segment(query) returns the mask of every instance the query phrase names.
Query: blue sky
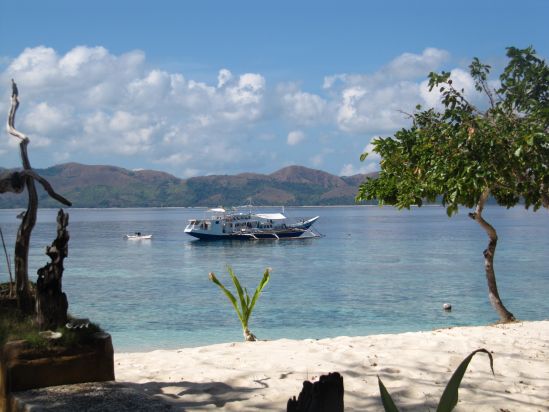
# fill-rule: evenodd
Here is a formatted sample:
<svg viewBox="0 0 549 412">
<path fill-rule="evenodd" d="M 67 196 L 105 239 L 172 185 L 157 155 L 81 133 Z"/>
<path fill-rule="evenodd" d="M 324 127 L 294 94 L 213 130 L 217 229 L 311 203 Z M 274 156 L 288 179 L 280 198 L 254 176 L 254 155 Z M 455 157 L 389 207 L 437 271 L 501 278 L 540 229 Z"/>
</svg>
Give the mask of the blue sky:
<svg viewBox="0 0 549 412">
<path fill-rule="evenodd" d="M 506 46 L 526 47 L 532 44 L 542 58 L 549 56 L 549 2 L 544 0 L 435 2 L 431 1 L 154 1 L 98 0 L 85 2 L 52 0 L 46 1 L 0 0 L 0 113 L 7 113 L 9 106 L 9 79 L 14 76 L 19 86 L 21 101 L 16 127 L 31 138 L 29 152 L 34 168 L 74 161 L 89 164 L 110 164 L 133 169 L 145 168 L 165 171 L 180 177 L 247 172 L 270 173 L 294 163 L 344 176 L 378 169 L 378 159 L 371 157 L 363 164 L 358 158 L 375 136 L 387 136 L 409 123 L 401 111 L 412 111 L 416 104 L 436 105 L 437 97 L 426 92 L 425 79 L 430 71 L 450 70 L 458 83 L 471 90 L 466 67 L 475 56 L 492 65 L 497 75 L 504 65 Z M 0 141 L 0 166 L 18 167 L 19 159 L 16 139 L 5 135 Z"/>
</svg>

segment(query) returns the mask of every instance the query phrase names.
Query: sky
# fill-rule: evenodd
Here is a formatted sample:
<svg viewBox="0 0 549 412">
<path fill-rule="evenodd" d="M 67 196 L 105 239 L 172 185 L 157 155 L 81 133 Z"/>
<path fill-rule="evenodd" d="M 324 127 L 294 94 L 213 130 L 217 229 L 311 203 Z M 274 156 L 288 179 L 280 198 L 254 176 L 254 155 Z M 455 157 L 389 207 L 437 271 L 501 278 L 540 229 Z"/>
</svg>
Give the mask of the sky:
<svg viewBox="0 0 549 412">
<path fill-rule="evenodd" d="M 493 67 L 493 86 L 506 62 L 505 47 L 534 47 L 541 58 L 549 57 L 549 0 L 506 1 L 468 0 L 457 2 L 395 0 L 377 1 L 318 1 L 108 0 L 79 1 L 69 0 L 0 0 L 0 113 L 9 113 L 12 77 L 18 83 L 20 103 L 15 126 L 30 138 L 29 155 L 32 167 L 43 168 L 67 162 L 113 165 L 131 169 L 161 170 L 182 178 L 211 174 L 270 173 L 289 165 L 300 165 L 343 176 L 379 170 L 379 158 L 371 156 L 361 163 L 360 154 L 371 149 L 371 139 L 393 135 L 396 130 L 411 125 L 408 115 L 417 105 L 437 107 L 438 95 L 428 92 L 426 79 L 429 71 L 451 71 L 455 84 L 464 87 L 470 98 L 482 104 L 481 97 L 476 95 L 467 68 L 474 56 Z M 18 141 L 3 131 L 0 135 L 0 167 L 20 167 Z"/>
</svg>

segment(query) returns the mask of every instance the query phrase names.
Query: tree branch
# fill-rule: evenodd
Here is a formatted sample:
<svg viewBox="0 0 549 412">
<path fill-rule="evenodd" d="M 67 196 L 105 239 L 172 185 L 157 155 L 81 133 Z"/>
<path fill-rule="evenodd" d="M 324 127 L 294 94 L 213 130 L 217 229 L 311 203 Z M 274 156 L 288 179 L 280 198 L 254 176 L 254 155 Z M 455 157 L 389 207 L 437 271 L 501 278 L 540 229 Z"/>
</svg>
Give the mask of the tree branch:
<svg viewBox="0 0 549 412">
<path fill-rule="evenodd" d="M 449 81 L 445 83 L 448 84 L 449 89 L 452 90 L 459 99 L 472 109 L 472 111 L 483 117 L 487 114 L 479 109 L 465 98 L 465 96 L 454 87 L 452 82 L 449 79 Z"/>
<path fill-rule="evenodd" d="M 68 206 L 72 206 L 71 202 L 62 196 L 56 193 L 49 182 L 45 179 L 32 170 L 26 170 L 21 172 L 31 177 L 40 183 L 44 189 L 51 197 L 60 202 Z"/>
<path fill-rule="evenodd" d="M 55 192 L 49 182 L 34 171 L 31 166 L 28 158 L 27 147 L 30 140 L 27 136 L 16 129 L 14 124 L 16 113 L 19 105 L 18 92 L 18 88 L 13 78 L 12 81 L 12 89 L 11 104 L 7 124 L 7 132 L 13 136 L 21 140 L 20 145 L 20 150 L 23 168 L 24 170 L 11 175 L 10 183 L 15 183 L 17 184 L 11 186 L 11 190 L 8 186 L 4 186 L 5 191 L 12 191 L 17 193 L 22 191 L 21 185 L 17 183 L 21 183 L 20 178 L 29 177 L 39 182 L 50 196 L 56 200 L 68 206 L 73 205 L 70 201 Z"/>
<path fill-rule="evenodd" d="M 29 141 L 29 138 L 24 134 L 20 132 L 16 129 L 14 125 L 16 112 L 19 105 L 18 95 L 18 91 L 17 86 L 13 78 L 12 81 L 12 88 L 11 105 L 8 118 L 7 125 L 7 132 L 12 135 L 23 141 Z"/>
</svg>

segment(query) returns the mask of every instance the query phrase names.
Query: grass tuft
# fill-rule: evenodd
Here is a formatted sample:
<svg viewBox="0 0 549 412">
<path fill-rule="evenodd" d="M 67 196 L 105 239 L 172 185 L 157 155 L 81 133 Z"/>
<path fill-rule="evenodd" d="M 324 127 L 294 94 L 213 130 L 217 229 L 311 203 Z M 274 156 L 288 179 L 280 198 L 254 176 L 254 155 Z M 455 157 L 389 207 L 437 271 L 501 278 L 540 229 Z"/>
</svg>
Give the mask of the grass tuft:
<svg viewBox="0 0 549 412">
<path fill-rule="evenodd" d="M 99 325 L 91 323 L 87 328 L 73 329 L 69 329 L 64 326 L 55 330 L 63 335 L 60 339 L 52 340 L 46 339 L 39 335 L 39 330 L 34 323 L 32 316 L 24 315 L 13 305 L 8 304 L 7 300 L 0 295 L 0 309 L 2 313 L 0 317 L 0 346 L 3 346 L 7 341 L 24 340 L 28 342 L 30 348 L 46 351 L 52 349 L 74 348 L 88 344 L 92 341 L 94 334 L 102 331 Z"/>
</svg>

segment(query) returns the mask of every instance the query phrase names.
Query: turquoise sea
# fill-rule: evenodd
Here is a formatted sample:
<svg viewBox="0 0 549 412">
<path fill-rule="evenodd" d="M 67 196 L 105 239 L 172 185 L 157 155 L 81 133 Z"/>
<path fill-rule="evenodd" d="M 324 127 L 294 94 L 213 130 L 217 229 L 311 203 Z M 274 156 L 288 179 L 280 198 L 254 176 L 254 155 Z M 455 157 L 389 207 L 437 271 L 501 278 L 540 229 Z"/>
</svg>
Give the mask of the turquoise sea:
<svg viewBox="0 0 549 412">
<path fill-rule="evenodd" d="M 488 302 L 482 252 L 487 244 L 486 235 L 463 209 L 456 217 L 448 218 L 443 207 L 424 207 L 402 212 L 387 206 L 285 208 L 286 215 L 300 217 L 321 216 L 315 227 L 325 237 L 305 240 L 206 242 L 195 240 L 182 232 L 189 218 L 204 217 L 204 208 L 69 209 L 71 237 L 63 282 L 69 301 L 69 310 L 74 316 L 90 318 L 111 333 L 116 351 L 146 351 L 163 348 L 175 348 L 242 340 L 240 325 L 228 300 L 207 278 L 211 270 L 226 284 L 230 283 L 226 268 L 232 266 L 244 285 L 253 291 L 266 267 L 272 267 L 272 278 L 259 300 L 250 322 L 250 328 L 260 339 L 313 338 L 413 331 L 460 325 L 478 325 L 496 322 L 497 315 Z M 541 320 L 549 317 L 549 215 L 545 209 L 534 213 L 519 207 L 511 209 L 489 206 L 484 215 L 497 229 L 499 237 L 495 266 L 500 294 L 508 309 L 522 320 Z M 31 280 L 36 278 L 36 269 L 48 261 L 43 249 L 54 239 L 56 209 L 42 209 L 32 238 L 29 271 Z M 18 224 L 16 217 L 20 210 L 0 210 L 0 224 L 11 255 Z M 127 241 L 122 235 L 137 231 L 154 235 L 151 241 Z M 9 279 L 3 257 L 0 261 L 0 282 Z M 444 302 L 453 304 L 453 311 L 448 313 L 441 310 Z"/>
</svg>

